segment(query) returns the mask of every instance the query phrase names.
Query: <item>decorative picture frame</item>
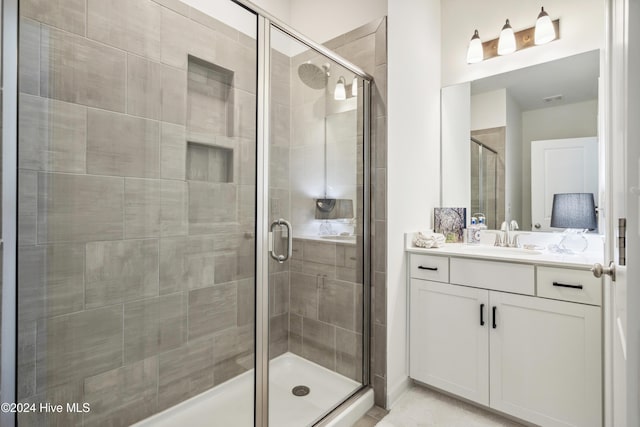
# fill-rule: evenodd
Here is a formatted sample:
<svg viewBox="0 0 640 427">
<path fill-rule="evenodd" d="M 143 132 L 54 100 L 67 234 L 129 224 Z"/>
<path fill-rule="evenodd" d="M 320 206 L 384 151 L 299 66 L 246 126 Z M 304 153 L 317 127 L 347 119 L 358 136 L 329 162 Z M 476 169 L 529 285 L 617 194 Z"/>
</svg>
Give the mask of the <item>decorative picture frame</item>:
<svg viewBox="0 0 640 427">
<path fill-rule="evenodd" d="M 466 227 L 466 208 L 434 208 L 434 231 L 437 233 L 442 233 L 445 237 L 447 243 L 462 243 L 464 240 L 464 230 Z"/>
</svg>

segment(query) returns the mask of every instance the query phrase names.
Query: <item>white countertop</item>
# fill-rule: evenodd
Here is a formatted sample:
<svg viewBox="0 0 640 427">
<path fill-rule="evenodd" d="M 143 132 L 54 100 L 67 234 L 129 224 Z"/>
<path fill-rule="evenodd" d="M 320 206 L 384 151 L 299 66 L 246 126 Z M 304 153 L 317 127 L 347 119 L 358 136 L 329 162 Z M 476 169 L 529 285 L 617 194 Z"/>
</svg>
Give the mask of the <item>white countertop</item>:
<svg viewBox="0 0 640 427">
<path fill-rule="evenodd" d="M 594 263 L 603 263 L 603 254 L 595 252 L 586 252 L 579 254 L 566 254 L 552 253 L 546 249 L 529 251 L 525 249 L 507 248 L 503 248 L 486 245 L 474 245 L 458 243 L 447 243 L 443 246 L 438 248 L 420 248 L 413 246 L 411 239 L 407 239 L 406 252 L 432 255 L 453 256 L 480 259 L 484 259 L 494 261 L 505 261 L 541 265 L 546 265 L 579 268 L 591 268 Z"/>
</svg>

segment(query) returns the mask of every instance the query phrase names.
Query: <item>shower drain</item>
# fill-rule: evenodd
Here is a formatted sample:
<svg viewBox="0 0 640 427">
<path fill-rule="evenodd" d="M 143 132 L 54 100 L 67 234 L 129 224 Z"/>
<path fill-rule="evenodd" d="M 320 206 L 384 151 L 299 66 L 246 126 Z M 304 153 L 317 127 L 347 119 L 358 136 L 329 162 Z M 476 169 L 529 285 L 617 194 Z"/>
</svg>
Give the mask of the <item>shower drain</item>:
<svg viewBox="0 0 640 427">
<path fill-rule="evenodd" d="M 298 385 L 298 386 L 293 387 L 292 392 L 293 395 L 300 397 L 308 395 L 310 392 L 310 388 L 306 386 L 302 385 Z"/>
</svg>

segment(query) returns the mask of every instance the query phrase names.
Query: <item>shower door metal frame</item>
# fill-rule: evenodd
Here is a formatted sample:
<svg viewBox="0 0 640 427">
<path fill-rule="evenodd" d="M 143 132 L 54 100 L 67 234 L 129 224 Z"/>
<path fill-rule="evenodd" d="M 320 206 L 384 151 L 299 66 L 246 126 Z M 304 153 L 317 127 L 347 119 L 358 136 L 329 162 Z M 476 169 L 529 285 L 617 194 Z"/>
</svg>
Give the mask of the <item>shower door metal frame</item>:
<svg viewBox="0 0 640 427">
<path fill-rule="evenodd" d="M 323 46 L 314 42 L 247 0 L 231 0 L 235 3 L 256 14 L 258 19 L 257 30 L 258 58 L 257 81 L 257 141 L 256 164 L 257 179 L 256 210 L 256 251 L 255 338 L 255 427 L 265 427 L 269 425 L 269 241 L 269 155 L 270 133 L 270 76 L 271 29 L 275 28 L 347 69 L 363 79 L 363 246 L 363 386 L 340 404 L 351 403 L 352 398 L 369 385 L 370 369 L 370 266 L 371 243 L 370 234 L 371 221 L 370 166 L 371 134 L 371 85 L 373 77 L 360 68 Z M 331 413 L 318 423 L 321 424 L 331 417 Z"/>
<path fill-rule="evenodd" d="M 17 248 L 17 193 L 18 189 L 17 158 L 17 127 L 18 77 L 18 0 L 2 0 L 2 77 L 3 81 L 2 106 L 2 234 L 3 262 L 2 269 L 2 305 L 1 309 L 2 323 L 1 339 L 2 343 L 2 353 L 0 357 L 2 374 L 0 401 L 4 403 L 16 402 L 17 390 L 17 274 L 16 262 Z M 2 410 L 0 414 L 0 425 L 10 427 L 15 426 L 17 414 Z"/>
</svg>

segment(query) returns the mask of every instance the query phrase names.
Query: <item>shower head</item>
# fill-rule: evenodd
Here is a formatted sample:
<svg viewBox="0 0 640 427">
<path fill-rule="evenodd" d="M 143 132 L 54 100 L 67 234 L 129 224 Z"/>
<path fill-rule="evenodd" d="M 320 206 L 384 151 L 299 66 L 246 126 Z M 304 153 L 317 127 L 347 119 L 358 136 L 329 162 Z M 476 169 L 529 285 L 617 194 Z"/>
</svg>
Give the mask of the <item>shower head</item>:
<svg viewBox="0 0 640 427">
<path fill-rule="evenodd" d="M 326 87 L 329 75 L 329 64 L 325 64 L 320 67 L 310 62 L 305 62 L 298 67 L 298 74 L 303 83 L 313 89 L 322 89 Z"/>
</svg>

